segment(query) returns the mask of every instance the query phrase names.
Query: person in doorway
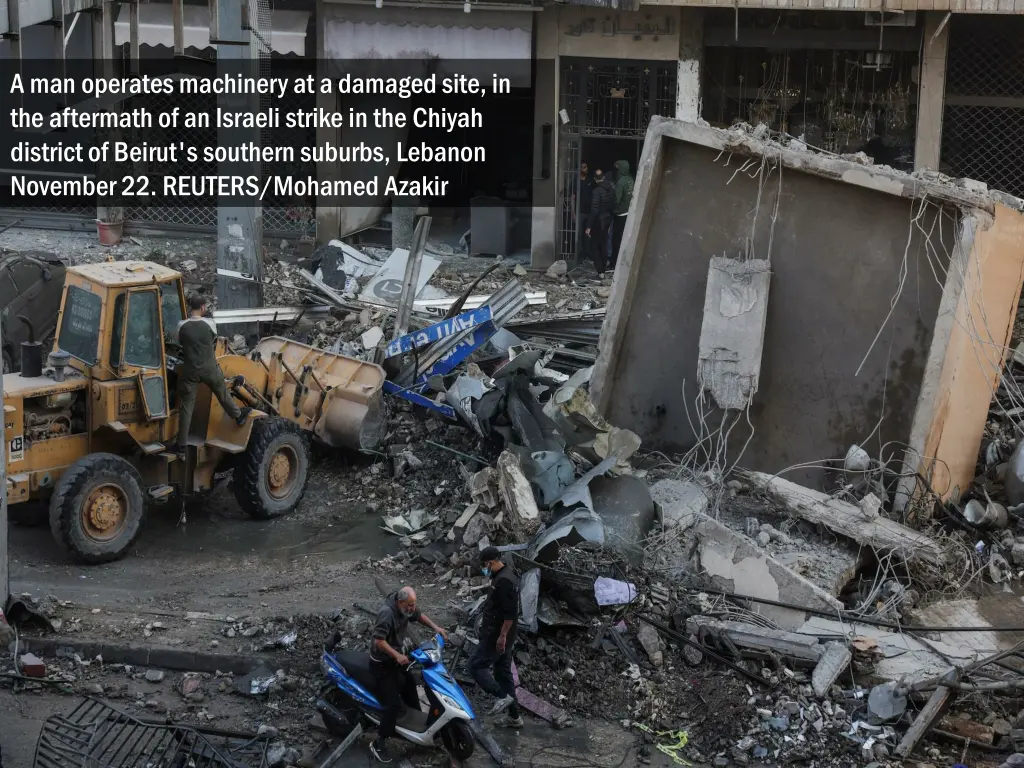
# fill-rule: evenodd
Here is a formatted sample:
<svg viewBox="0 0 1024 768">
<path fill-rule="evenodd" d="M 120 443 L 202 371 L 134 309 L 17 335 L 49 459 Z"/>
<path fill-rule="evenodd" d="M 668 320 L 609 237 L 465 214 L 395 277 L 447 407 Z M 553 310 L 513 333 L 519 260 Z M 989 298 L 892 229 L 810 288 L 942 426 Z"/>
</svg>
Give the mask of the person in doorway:
<svg viewBox="0 0 1024 768">
<path fill-rule="evenodd" d="M 500 724 L 506 727 L 521 728 L 523 723 L 516 698 L 515 686 L 511 669 L 513 648 L 516 638 L 520 608 L 519 575 L 500 559 L 501 553 L 495 546 L 489 546 L 482 551 L 480 557 L 483 574 L 491 578 L 489 594 L 483 606 L 478 646 L 469 663 L 471 675 L 481 689 L 498 698 L 489 714 L 498 714 L 507 710 L 507 714 Z"/>
<path fill-rule="evenodd" d="M 183 361 L 179 374 L 179 424 L 176 452 L 184 456 L 199 384 L 207 384 L 228 416 L 241 426 L 253 409 L 248 406 L 241 408 L 233 401 L 227 389 L 224 375 L 216 359 L 214 345 L 217 334 L 217 327 L 213 319 L 205 316 L 207 307 L 205 297 L 195 293 L 189 300 L 189 316 L 178 324 L 178 339 L 182 352 Z"/>
<path fill-rule="evenodd" d="M 588 163 L 584 161 L 580 166 L 578 185 L 578 191 L 572 201 L 572 214 L 577 236 L 576 245 L 577 260 L 581 260 L 590 253 L 590 247 L 589 240 L 584 233 L 592 201 L 594 182 L 589 173 Z"/>
<path fill-rule="evenodd" d="M 630 173 L 630 166 L 628 161 L 620 160 L 615 163 L 617 175 L 616 182 L 614 187 L 616 204 L 612 225 L 612 247 L 610 257 L 610 266 L 613 273 L 617 263 L 618 255 L 625 226 L 632 199 L 634 187 L 634 179 Z"/>
<path fill-rule="evenodd" d="M 421 709 L 414 679 L 407 670 L 411 660 L 403 653 L 403 646 L 409 622 L 419 622 L 447 640 L 447 632 L 418 610 L 415 590 L 408 585 L 389 596 L 377 616 L 370 642 L 370 669 L 375 681 L 375 693 L 384 708 L 377 737 L 371 744 L 370 748 L 377 761 L 384 763 L 392 762 L 385 740 L 395 735 L 395 726 L 402 703 L 413 709 Z"/>
<path fill-rule="evenodd" d="M 608 252 L 607 237 L 612 221 L 612 216 L 615 206 L 615 193 L 611 183 L 605 176 L 601 169 L 596 169 L 594 176 L 595 187 L 592 194 L 592 202 L 586 225 L 585 235 L 590 238 L 591 254 L 599 279 L 603 279 L 607 268 L 607 258 Z"/>
</svg>

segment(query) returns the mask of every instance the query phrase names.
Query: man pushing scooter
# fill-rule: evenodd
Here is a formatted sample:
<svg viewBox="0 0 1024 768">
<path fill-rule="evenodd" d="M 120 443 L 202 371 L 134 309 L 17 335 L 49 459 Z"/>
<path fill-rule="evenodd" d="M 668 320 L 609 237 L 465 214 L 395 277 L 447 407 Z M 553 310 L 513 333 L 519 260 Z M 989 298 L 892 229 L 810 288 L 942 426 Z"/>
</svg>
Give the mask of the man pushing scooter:
<svg viewBox="0 0 1024 768">
<path fill-rule="evenodd" d="M 383 763 L 392 762 L 385 740 L 395 735 L 395 725 L 402 703 L 414 710 L 420 709 L 415 680 L 407 670 L 411 660 L 401 652 L 410 621 L 417 621 L 443 637 L 447 642 L 448 636 L 446 631 L 417 609 L 417 597 L 414 589 L 407 585 L 387 598 L 386 603 L 377 616 L 370 643 L 370 669 L 373 676 L 378 700 L 384 708 L 376 740 L 371 743 L 370 749 L 377 760 Z"/>
</svg>

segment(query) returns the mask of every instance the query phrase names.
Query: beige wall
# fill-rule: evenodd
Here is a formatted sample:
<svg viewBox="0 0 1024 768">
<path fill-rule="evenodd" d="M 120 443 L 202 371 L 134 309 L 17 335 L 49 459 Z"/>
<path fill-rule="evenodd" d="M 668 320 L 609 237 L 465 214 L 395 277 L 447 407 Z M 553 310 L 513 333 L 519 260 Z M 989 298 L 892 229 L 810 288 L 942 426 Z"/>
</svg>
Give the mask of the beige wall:
<svg viewBox="0 0 1024 768">
<path fill-rule="evenodd" d="M 915 418 L 915 430 L 923 434 L 923 440 L 912 434 L 911 445 L 920 457 L 919 471 L 928 478 L 933 489 L 945 499 L 966 491 L 975 476 L 977 457 L 993 392 L 998 384 L 1006 351 L 1011 337 L 1024 275 L 1024 215 L 998 203 L 993 216 L 979 212 L 965 224 L 976 229 L 954 252 L 945 290 L 949 296 L 946 334 L 932 343 L 941 345 L 941 374 L 929 403 L 919 402 L 920 419 Z"/>
</svg>

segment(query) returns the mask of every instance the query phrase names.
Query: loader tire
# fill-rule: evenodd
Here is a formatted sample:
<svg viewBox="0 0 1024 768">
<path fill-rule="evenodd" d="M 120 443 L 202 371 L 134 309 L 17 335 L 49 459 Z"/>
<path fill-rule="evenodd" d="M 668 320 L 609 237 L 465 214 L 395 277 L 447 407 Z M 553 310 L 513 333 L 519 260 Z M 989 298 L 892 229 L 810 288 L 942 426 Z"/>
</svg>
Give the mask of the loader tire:
<svg viewBox="0 0 1024 768">
<path fill-rule="evenodd" d="M 308 482 L 310 462 L 310 441 L 307 434 L 296 424 L 280 417 L 267 417 L 254 422 L 248 447 L 239 457 L 233 473 L 234 493 L 239 504 L 246 513 L 257 519 L 272 519 L 291 512 L 298 504 L 305 493 Z"/>
<path fill-rule="evenodd" d="M 145 516 L 145 505 L 140 474 L 134 466 L 122 457 L 107 453 L 94 453 L 81 458 L 65 471 L 56 485 L 50 501 L 49 521 L 53 537 L 66 552 L 82 562 L 92 564 L 107 562 L 121 558 L 136 539 Z"/>
</svg>

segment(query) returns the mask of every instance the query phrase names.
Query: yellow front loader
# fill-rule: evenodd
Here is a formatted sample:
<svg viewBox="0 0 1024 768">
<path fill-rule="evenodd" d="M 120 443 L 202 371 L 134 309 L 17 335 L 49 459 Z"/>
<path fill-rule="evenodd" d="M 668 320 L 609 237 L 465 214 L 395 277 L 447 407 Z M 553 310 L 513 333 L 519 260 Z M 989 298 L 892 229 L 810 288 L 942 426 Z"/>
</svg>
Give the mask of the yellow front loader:
<svg viewBox="0 0 1024 768">
<path fill-rule="evenodd" d="M 109 262 L 68 268 L 53 349 L 44 364 L 42 346 L 32 339 L 22 345 L 22 372 L 3 375 L 8 504 L 49 500 L 49 525 L 58 544 L 78 559 L 92 564 L 121 558 L 137 538 L 149 502 L 165 500 L 175 492 L 187 496 L 212 490 L 215 475 L 231 469 L 234 493 L 241 507 L 253 517 L 264 519 L 287 514 L 300 502 L 308 483 L 311 440 L 349 449 L 372 449 L 381 441 L 386 425 L 382 395 L 385 371 L 379 366 L 276 337 L 263 339 L 249 357 L 229 353 L 224 339 L 217 339 L 217 358 L 236 399 L 256 409 L 242 427 L 227 416 L 208 388 L 200 386 L 185 461 L 168 450 L 177 438 L 177 326 L 184 316 L 185 300 L 180 273 L 150 262 Z"/>
</svg>

